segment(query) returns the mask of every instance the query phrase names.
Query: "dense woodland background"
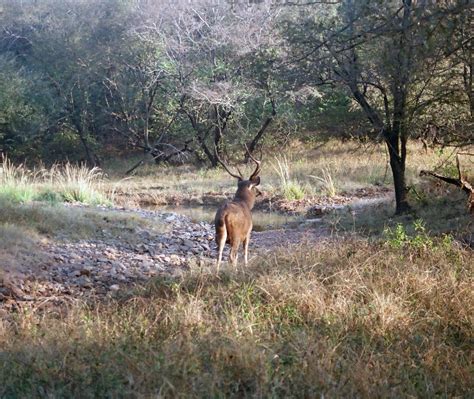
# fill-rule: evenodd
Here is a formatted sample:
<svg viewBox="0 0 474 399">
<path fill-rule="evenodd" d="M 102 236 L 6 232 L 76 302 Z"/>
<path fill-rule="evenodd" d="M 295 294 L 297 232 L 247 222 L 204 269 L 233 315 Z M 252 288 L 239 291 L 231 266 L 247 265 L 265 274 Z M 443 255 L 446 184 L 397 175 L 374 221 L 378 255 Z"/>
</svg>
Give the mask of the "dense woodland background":
<svg viewBox="0 0 474 399">
<path fill-rule="evenodd" d="M 81 0 L 3 1 L 0 5 L 0 152 L 15 160 L 50 163 L 67 160 L 99 165 L 105 159 L 140 152 L 160 162 L 195 162 L 217 167 L 216 153 L 242 154 L 242 144 L 247 144 L 251 152 L 263 147 L 280 148 L 291 140 L 320 141 L 332 137 L 386 141 L 394 179 L 398 212 L 407 209 L 405 174 L 406 144 L 409 137 L 422 138 L 426 144 L 461 145 L 473 143 L 472 124 L 474 105 L 472 85 L 472 24 L 469 1 L 384 1 L 362 0 L 291 2 L 250 1 L 171 1 Z"/>
</svg>

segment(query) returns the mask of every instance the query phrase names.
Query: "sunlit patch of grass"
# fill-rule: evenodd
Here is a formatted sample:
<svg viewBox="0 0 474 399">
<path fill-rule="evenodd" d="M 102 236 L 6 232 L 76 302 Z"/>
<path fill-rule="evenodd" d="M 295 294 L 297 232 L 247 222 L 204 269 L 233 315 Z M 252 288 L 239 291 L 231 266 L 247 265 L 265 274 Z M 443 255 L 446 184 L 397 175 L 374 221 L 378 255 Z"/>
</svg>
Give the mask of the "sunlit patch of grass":
<svg viewBox="0 0 474 399">
<path fill-rule="evenodd" d="M 47 316 L 35 311 L 24 312 L 9 321 L 11 328 L 1 330 L 0 381 L 0 397 L 36 397 L 40 386 L 42 396 L 86 397 L 143 396 L 183 397 L 369 397 L 379 396 L 412 397 L 442 395 L 464 397 L 470 390 L 470 339 L 473 326 L 471 314 L 474 303 L 472 254 L 453 243 L 448 249 L 439 247 L 434 238 L 435 245 L 428 248 L 397 248 L 381 243 L 371 244 L 362 241 L 328 242 L 319 246 L 291 247 L 254 260 L 247 269 L 223 269 L 218 276 L 214 270 L 199 269 L 177 277 L 160 277 L 145 288 L 115 300 L 88 306 L 73 305 L 65 317 Z"/>
<path fill-rule="evenodd" d="M 392 187 L 392 176 L 385 144 L 350 142 L 342 142 L 335 140 L 313 149 L 305 147 L 289 147 L 284 149 L 279 157 L 280 167 L 274 157 L 273 149 L 262 156 L 261 190 L 270 196 L 283 196 L 285 184 L 293 181 L 293 188 L 287 191 L 287 195 L 291 198 L 314 195 L 321 196 L 353 192 L 364 188 Z M 140 194 L 154 195 L 157 204 L 164 204 L 166 198 L 175 196 L 200 198 L 207 193 L 221 193 L 230 196 L 236 191 L 236 181 L 221 169 L 211 169 L 189 165 L 171 166 L 147 164 L 145 167 L 137 169 L 134 176 L 123 179 L 123 170 L 116 167 L 106 169 L 110 179 L 103 183 L 108 192 L 115 192 L 117 200 L 126 201 L 136 196 L 135 202 L 140 202 Z M 442 164 L 449 155 L 432 149 L 424 150 L 419 143 L 412 141 L 408 147 L 407 170 L 407 183 L 411 185 L 420 183 L 419 172 L 422 169 L 435 169 Z M 253 165 L 239 164 L 240 169 L 245 173 L 250 174 Z M 325 182 L 320 182 L 311 175 L 322 178 Z"/>
<path fill-rule="evenodd" d="M 20 226 L 0 221 L 0 289 L 2 285 L 2 276 L 6 270 L 14 273 L 32 265 L 37 265 L 46 257 L 39 248 L 40 237 L 36 232 L 26 226 Z"/>
<path fill-rule="evenodd" d="M 43 204 L 39 203 L 27 204 L 14 204 L 9 201 L 0 201 L 0 224 L 7 224 L 11 226 L 17 226 L 20 231 L 25 228 L 33 231 L 38 234 L 56 238 L 73 240 L 97 237 L 115 239 L 119 239 L 125 242 L 138 243 L 140 238 L 137 234 L 137 228 L 147 228 L 158 233 L 165 231 L 165 227 L 154 219 L 141 217 L 133 214 L 125 214 L 107 210 L 98 210 L 91 208 L 67 207 L 60 204 Z"/>
<path fill-rule="evenodd" d="M 35 192 L 33 184 L 36 173 L 30 171 L 23 165 L 14 165 L 6 156 L 2 156 L 2 162 L 0 168 L 0 197 L 15 202 L 25 202 L 30 201 L 34 198 Z"/>
<path fill-rule="evenodd" d="M 63 165 L 54 165 L 50 168 L 38 167 L 31 170 L 22 164 L 16 166 L 4 155 L 0 169 L 0 197 L 18 203 L 24 203 L 32 201 L 64 202 L 78 202 L 93 205 L 102 205 L 111 204 L 103 189 L 104 173 L 96 167 L 91 169 L 83 165 L 74 165 L 67 163 Z"/>
<path fill-rule="evenodd" d="M 50 170 L 52 182 L 58 185 L 60 194 L 66 202 L 78 202 L 91 205 L 104 204 L 110 204 L 110 202 L 103 193 L 101 186 L 104 176 L 103 172 L 99 168 L 95 167 L 91 169 L 84 165 L 78 166 L 67 163 L 63 166 L 56 165 Z"/>
<path fill-rule="evenodd" d="M 280 182 L 279 190 L 281 194 L 285 199 L 290 200 L 298 200 L 304 198 L 305 192 L 303 187 L 298 180 L 294 179 L 291 175 L 291 164 L 289 159 L 284 155 L 275 157 L 275 161 L 271 164 L 273 169 L 277 174 L 279 178 Z"/>
</svg>

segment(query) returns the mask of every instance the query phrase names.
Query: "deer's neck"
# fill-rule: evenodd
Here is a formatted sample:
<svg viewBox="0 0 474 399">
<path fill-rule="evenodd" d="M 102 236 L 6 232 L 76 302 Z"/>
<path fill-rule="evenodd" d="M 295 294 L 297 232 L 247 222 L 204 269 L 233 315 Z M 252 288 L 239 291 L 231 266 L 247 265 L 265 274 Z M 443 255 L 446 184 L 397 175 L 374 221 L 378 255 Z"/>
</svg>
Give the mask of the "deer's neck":
<svg viewBox="0 0 474 399">
<path fill-rule="evenodd" d="M 244 204 L 251 210 L 253 209 L 255 202 L 255 196 L 250 190 L 246 189 L 244 190 L 237 190 L 237 191 L 234 198 L 234 202 L 242 203 Z"/>
</svg>

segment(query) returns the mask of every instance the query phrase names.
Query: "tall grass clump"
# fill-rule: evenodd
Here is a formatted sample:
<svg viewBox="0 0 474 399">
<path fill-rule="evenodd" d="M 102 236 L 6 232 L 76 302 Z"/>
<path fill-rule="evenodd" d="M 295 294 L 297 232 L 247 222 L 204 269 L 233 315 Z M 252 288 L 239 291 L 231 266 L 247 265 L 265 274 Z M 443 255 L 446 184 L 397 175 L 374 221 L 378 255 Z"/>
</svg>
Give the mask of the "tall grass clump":
<svg viewBox="0 0 474 399">
<path fill-rule="evenodd" d="M 62 201 L 69 202 L 77 202 L 94 205 L 101 204 L 110 204 L 110 201 L 104 193 L 103 185 L 104 175 L 100 169 L 95 167 L 91 169 L 84 165 L 75 165 L 68 163 L 62 165 L 56 164 L 50 168 L 38 167 L 31 170 L 23 164 L 15 165 L 4 155 L 0 167 L 0 197 L 15 202 L 23 203 L 33 201 L 45 201 L 53 203 Z"/>
<path fill-rule="evenodd" d="M 64 165 L 56 165 L 51 168 L 50 173 L 52 182 L 58 185 L 60 195 L 67 202 L 77 202 L 94 205 L 99 204 L 109 204 L 110 202 L 101 189 L 104 176 L 103 172 L 98 167 L 89 168 L 84 165 L 74 165 L 67 163 Z"/>
<path fill-rule="evenodd" d="M 329 197 L 333 197 L 336 196 L 337 192 L 336 186 L 332 177 L 331 170 L 327 167 L 323 167 L 321 170 L 322 176 L 309 175 L 309 178 L 310 177 L 316 180 L 322 184 L 322 188 L 324 193 Z"/>
<path fill-rule="evenodd" d="M 280 189 L 281 193 L 285 199 L 290 200 L 296 200 L 303 199 L 305 195 L 304 189 L 297 179 L 292 179 L 290 169 L 290 162 L 286 156 L 284 155 L 280 157 L 275 157 L 275 162 L 271 165 L 279 177 L 280 185 Z"/>
<path fill-rule="evenodd" d="M 18 165 L 14 165 L 6 156 L 2 155 L 2 163 L 0 166 L 0 197 L 13 202 L 27 202 L 34 199 L 35 191 L 34 187 L 35 173 L 31 172 L 22 164 Z"/>
</svg>

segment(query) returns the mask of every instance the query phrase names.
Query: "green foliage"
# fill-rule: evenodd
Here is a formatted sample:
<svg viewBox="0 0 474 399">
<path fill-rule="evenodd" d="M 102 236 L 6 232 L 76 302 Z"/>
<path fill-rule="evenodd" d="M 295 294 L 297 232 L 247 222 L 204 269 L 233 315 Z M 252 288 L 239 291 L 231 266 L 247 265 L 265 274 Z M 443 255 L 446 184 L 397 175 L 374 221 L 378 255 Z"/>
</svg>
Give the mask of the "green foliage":
<svg viewBox="0 0 474 399">
<path fill-rule="evenodd" d="M 8 152 L 14 155 L 22 155 L 27 153 L 31 148 L 31 143 L 29 142 L 34 136 L 36 130 L 41 128 L 41 109 L 37 102 L 38 98 L 33 93 L 35 89 L 35 76 L 30 74 L 20 65 L 16 62 L 14 57 L 7 54 L 2 54 L 0 50 L 0 152 Z"/>
<path fill-rule="evenodd" d="M 385 240 L 390 247 L 399 249 L 402 248 L 411 248 L 421 250 L 433 250 L 435 249 L 448 250 L 452 247 L 453 241 L 453 237 L 448 234 L 443 235 L 442 240 L 436 240 L 427 233 L 425 225 L 422 219 L 418 219 L 413 222 L 412 230 L 413 228 L 413 234 L 409 234 L 406 228 L 403 224 L 399 223 L 393 228 L 387 227 L 384 231 Z"/>
<path fill-rule="evenodd" d="M 305 191 L 303 187 L 297 182 L 293 181 L 290 181 L 285 184 L 282 188 L 282 192 L 285 199 L 290 200 L 299 200 L 303 199 L 305 195 Z"/>
<path fill-rule="evenodd" d="M 468 18 L 454 7 L 413 3 L 412 24 L 407 45 L 400 48 L 399 29 L 380 29 L 376 35 L 368 28 L 388 21 L 401 28 L 397 1 L 388 1 L 385 7 L 372 7 L 368 1 L 308 5 L 301 8 L 275 6 L 269 9 L 258 4 L 246 6 L 223 2 L 211 8 L 204 0 L 191 5 L 183 0 L 172 6 L 165 2 L 141 4 L 119 0 L 101 1 L 45 0 L 41 2 L 6 2 L 0 11 L 0 24 L 4 29 L 0 36 L 0 150 L 19 160 L 53 162 L 62 160 L 94 162 L 98 159 L 159 143 L 158 150 L 166 152 L 186 145 L 195 160 L 216 163 L 211 154 L 215 142 L 230 152 L 251 141 L 267 119 L 272 121 L 257 143 L 277 147 L 294 138 L 310 141 L 329 137 L 365 137 L 380 130 L 371 126 L 346 81 L 348 77 L 356 78 L 355 84 L 373 110 L 385 119 L 385 111 L 393 109 L 395 81 L 400 81 L 401 61 L 411 54 L 407 103 L 411 132 L 418 136 L 425 135 L 427 125 L 433 127 L 437 135 L 455 140 L 454 131 L 468 132 L 470 86 L 463 83 L 463 66 L 469 67 L 466 52 Z M 351 17 L 351 11 L 359 15 L 349 29 L 342 29 Z M 361 39 L 348 46 L 352 33 Z M 312 47 L 325 38 L 327 46 Z M 444 56 L 432 55 L 441 46 Z"/>
</svg>

